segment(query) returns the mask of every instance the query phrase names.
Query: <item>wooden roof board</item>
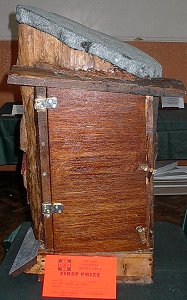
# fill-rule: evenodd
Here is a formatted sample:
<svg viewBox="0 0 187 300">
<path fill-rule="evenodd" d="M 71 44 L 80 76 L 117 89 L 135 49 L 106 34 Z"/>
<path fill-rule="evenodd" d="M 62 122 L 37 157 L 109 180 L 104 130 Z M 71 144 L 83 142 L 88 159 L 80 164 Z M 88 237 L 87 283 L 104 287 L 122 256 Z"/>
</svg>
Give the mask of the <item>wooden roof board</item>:
<svg viewBox="0 0 187 300">
<path fill-rule="evenodd" d="M 158 78 L 156 79 L 143 79 L 138 78 L 134 80 L 125 80 L 121 78 L 114 78 L 107 73 L 103 72 L 95 71 L 77 71 L 64 69 L 58 70 L 39 67 L 13 66 L 13 67 L 8 77 L 8 83 L 13 84 L 31 86 L 38 86 L 55 87 L 67 89 L 81 89 L 104 92 L 114 92 L 130 94 L 135 94 L 157 96 L 174 96 L 183 97 L 186 92 L 183 84 L 180 80 Z"/>
</svg>

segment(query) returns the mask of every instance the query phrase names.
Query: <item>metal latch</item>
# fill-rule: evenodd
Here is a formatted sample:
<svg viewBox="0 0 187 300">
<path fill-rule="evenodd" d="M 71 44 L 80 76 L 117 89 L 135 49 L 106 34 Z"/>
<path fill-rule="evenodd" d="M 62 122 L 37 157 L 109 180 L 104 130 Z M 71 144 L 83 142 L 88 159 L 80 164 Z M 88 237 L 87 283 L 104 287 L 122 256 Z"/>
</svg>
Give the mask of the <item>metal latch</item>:
<svg viewBox="0 0 187 300">
<path fill-rule="evenodd" d="M 44 98 L 40 97 L 35 99 L 35 109 L 38 110 L 54 109 L 57 108 L 57 98 L 55 97 Z"/>
<path fill-rule="evenodd" d="M 55 204 L 47 203 L 43 203 L 42 206 L 42 212 L 44 216 L 45 217 L 49 218 L 51 215 L 57 213 L 55 214 L 59 214 L 63 212 L 63 208 L 64 208 L 63 204 L 59 203 L 53 203 Z"/>
</svg>

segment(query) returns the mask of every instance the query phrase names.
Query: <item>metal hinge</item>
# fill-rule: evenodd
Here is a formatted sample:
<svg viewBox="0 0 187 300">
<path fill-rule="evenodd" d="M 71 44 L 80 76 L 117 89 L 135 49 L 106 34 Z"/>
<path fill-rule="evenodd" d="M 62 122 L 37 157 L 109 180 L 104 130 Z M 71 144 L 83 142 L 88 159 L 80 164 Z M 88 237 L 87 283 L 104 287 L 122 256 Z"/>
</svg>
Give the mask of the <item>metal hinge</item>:
<svg viewBox="0 0 187 300">
<path fill-rule="evenodd" d="M 148 228 L 141 226 L 137 226 L 136 229 L 140 236 L 140 238 L 143 244 L 145 244 L 147 242 L 146 235 L 146 229 Z"/>
<path fill-rule="evenodd" d="M 59 203 L 53 203 L 55 204 L 47 203 L 43 203 L 42 206 L 42 212 L 44 216 L 45 217 L 49 218 L 51 215 L 57 213 L 55 214 L 59 214 L 63 212 L 63 208 L 64 208 L 63 204 Z"/>
<path fill-rule="evenodd" d="M 151 174 L 155 174 L 155 172 L 154 168 L 152 168 L 145 164 L 140 164 L 139 167 L 139 169 L 145 171 L 146 172 L 150 172 Z"/>
<path fill-rule="evenodd" d="M 40 110 L 53 109 L 57 108 L 57 99 L 58 98 L 54 97 L 45 98 L 40 97 L 35 99 L 35 108 L 37 111 Z"/>
</svg>

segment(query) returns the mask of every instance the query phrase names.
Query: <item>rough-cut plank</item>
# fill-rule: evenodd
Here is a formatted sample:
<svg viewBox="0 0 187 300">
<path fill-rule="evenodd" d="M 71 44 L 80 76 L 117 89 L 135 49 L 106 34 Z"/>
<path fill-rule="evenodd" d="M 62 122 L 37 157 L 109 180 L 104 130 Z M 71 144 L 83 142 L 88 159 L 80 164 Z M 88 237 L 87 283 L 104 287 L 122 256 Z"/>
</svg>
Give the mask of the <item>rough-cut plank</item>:
<svg viewBox="0 0 187 300">
<path fill-rule="evenodd" d="M 51 204 L 52 200 L 51 199 L 51 185 L 50 162 L 48 140 L 48 111 L 46 110 L 40 110 L 42 111 L 37 111 L 36 115 L 37 125 L 37 142 L 38 152 L 39 168 L 41 181 L 41 185 L 42 203 L 46 203 Z M 49 218 L 44 218 L 44 233 L 45 247 L 46 251 L 51 252 L 53 252 L 53 230 L 52 217 L 47 217 Z M 43 97 L 44 99 L 46 96 L 46 88 L 42 87 L 37 87 L 35 93 L 37 98 Z"/>
<path fill-rule="evenodd" d="M 82 254 L 85 255 L 94 255 L 115 256 L 117 261 L 116 268 L 116 273 L 117 281 L 119 282 L 123 281 L 128 282 L 146 283 L 150 283 L 153 275 L 153 255 L 151 252 L 137 253 L 133 253 L 124 252 L 120 253 L 92 253 Z M 37 257 L 37 262 L 33 266 L 33 267 L 28 269 L 25 273 L 32 274 L 44 275 L 45 267 L 45 262 L 46 258 L 45 254 L 39 254 Z M 81 255 L 81 253 L 75 253 L 72 255 Z M 64 255 L 71 255 L 73 254 L 66 253 Z"/>
<path fill-rule="evenodd" d="M 32 218 L 34 227 L 34 231 L 36 238 L 42 240 L 43 234 L 42 216 L 41 209 L 41 198 L 42 200 L 41 191 L 41 185 L 38 166 L 37 146 L 36 141 L 36 134 L 35 119 L 34 114 L 35 116 L 34 105 L 34 87 L 22 87 L 21 89 L 23 100 L 24 112 L 26 123 L 27 142 L 26 163 L 26 170 L 27 192 L 28 202 L 30 203 L 31 211 Z"/>
<path fill-rule="evenodd" d="M 149 247 L 153 247 L 153 229 L 154 221 L 153 217 L 154 205 L 154 198 L 153 191 L 154 187 L 153 182 L 153 174 L 155 167 L 155 147 L 154 142 L 156 138 L 156 128 L 154 123 L 154 119 L 155 111 L 153 110 L 156 110 L 155 103 L 157 103 L 158 99 L 151 96 L 146 96 L 145 105 L 146 127 L 146 164 L 147 168 L 146 173 L 146 178 L 147 200 L 147 232 L 145 233 L 149 236 L 147 236 L 147 240 L 150 241 Z"/>
<path fill-rule="evenodd" d="M 47 69 L 42 66 L 38 67 L 34 67 L 14 66 L 8 78 L 8 83 L 15 84 L 38 86 L 42 86 L 61 87 L 69 89 L 71 88 L 78 89 L 83 89 L 87 90 L 115 92 L 133 94 L 137 94 L 157 96 L 184 96 L 185 92 L 185 88 L 181 81 L 169 79 L 142 79 L 126 80 L 112 74 L 101 71 L 92 71 L 88 72 L 80 71 L 73 71 L 65 69 Z"/>
<path fill-rule="evenodd" d="M 121 253 L 121 255 L 117 254 L 117 276 L 119 280 L 120 278 L 124 281 L 133 281 L 145 282 L 150 283 L 151 278 L 153 274 L 153 255 L 150 251 L 150 253 L 135 253 L 131 252 L 133 253 Z"/>
<path fill-rule="evenodd" d="M 147 227 L 147 214 L 146 209 L 147 201 L 145 173 L 138 165 L 146 163 L 145 103 L 145 97 L 117 94 L 66 90 L 50 88 L 46 96 L 56 96 L 59 100 L 58 108 L 48 111 L 51 178 L 52 198 L 54 202 L 64 203 L 64 210 L 62 214 L 53 216 L 55 252 L 68 252 L 125 251 L 147 249 L 149 241 L 143 243 L 136 229 L 137 226 Z"/>
</svg>

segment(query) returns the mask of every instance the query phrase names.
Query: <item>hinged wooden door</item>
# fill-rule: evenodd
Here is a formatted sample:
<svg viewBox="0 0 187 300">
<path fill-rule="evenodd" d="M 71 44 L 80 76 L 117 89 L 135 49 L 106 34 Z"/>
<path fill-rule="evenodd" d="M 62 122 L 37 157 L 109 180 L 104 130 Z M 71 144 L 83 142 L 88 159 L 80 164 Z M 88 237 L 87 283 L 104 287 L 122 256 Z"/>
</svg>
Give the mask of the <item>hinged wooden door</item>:
<svg viewBox="0 0 187 300">
<path fill-rule="evenodd" d="M 131 95 L 126 95 L 119 93 L 112 93 L 62 89 L 48 88 L 47 97 L 56 97 L 58 102 L 57 109 L 48 109 L 48 120 L 49 142 L 51 186 L 52 203 L 63 203 L 64 209 L 62 213 L 53 215 L 54 251 L 59 252 L 79 253 L 84 252 L 115 252 L 147 249 L 151 246 L 150 233 L 150 195 L 152 191 L 149 184 L 152 178 L 147 178 L 149 166 L 147 166 L 149 153 L 147 147 L 153 147 L 150 138 L 152 131 L 150 118 L 147 118 L 147 102 L 151 103 L 151 98 L 148 102 L 145 96 Z M 150 128 L 147 131 L 147 121 Z"/>
</svg>

